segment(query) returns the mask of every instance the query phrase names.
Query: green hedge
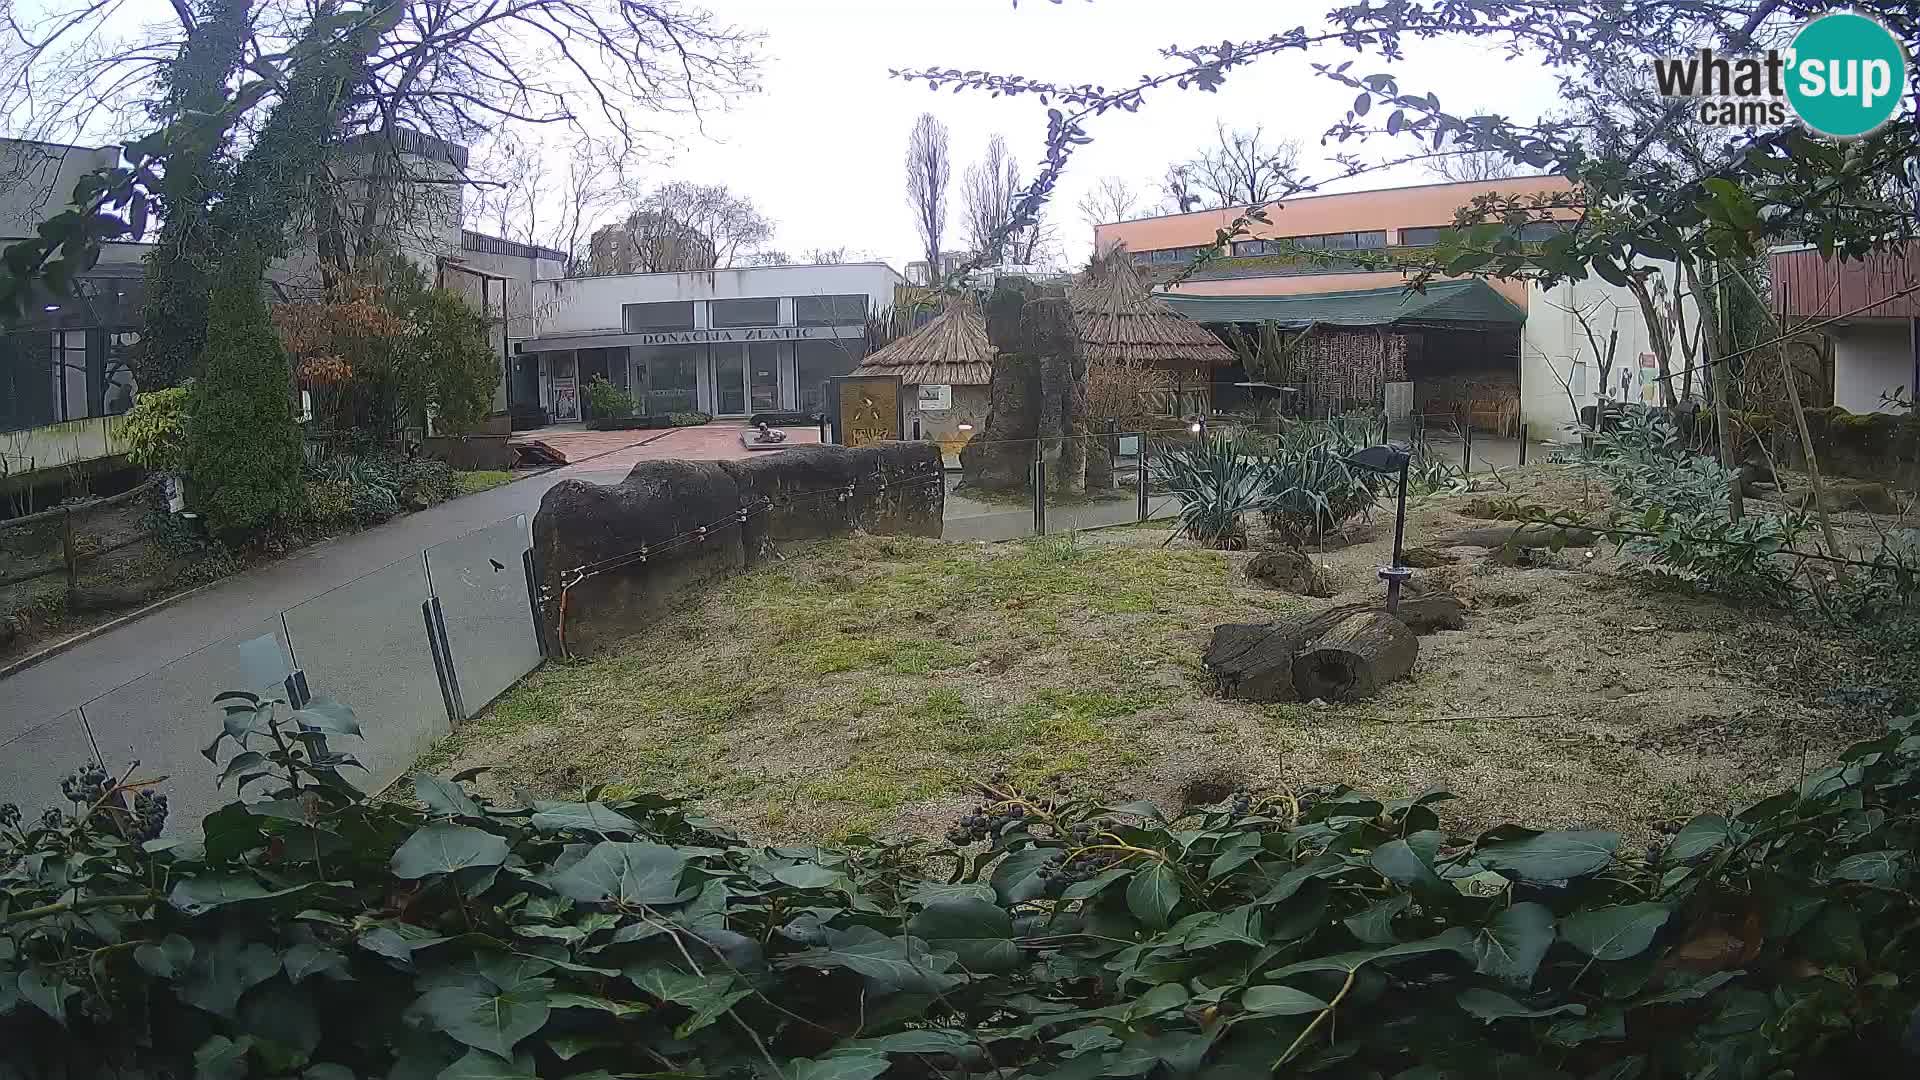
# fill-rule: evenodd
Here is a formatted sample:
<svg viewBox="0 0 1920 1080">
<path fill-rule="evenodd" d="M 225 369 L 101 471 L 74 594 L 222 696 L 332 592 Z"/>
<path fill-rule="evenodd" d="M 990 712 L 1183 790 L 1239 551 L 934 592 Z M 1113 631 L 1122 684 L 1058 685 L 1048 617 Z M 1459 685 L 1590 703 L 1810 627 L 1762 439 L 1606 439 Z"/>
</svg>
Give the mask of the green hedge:
<svg viewBox="0 0 1920 1080">
<path fill-rule="evenodd" d="M 750 844 L 672 801 L 604 785 L 569 801 L 492 804 L 454 778 L 415 777 L 412 804 L 363 801 L 338 775 L 354 763 L 327 748 L 359 732 L 350 711 L 322 700 L 303 712 L 230 694 L 213 759 L 232 741 L 221 776 L 262 801 L 229 804 L 204 820 L 204 842 L 154 840 L 165 806 L 94 769 L 68 780 L 74 813 L 0 814 L 0 1076 L 392 1077 L 748 1077 L 817 1080 L 942 1077 L 1400 1077 L 1878 1077 L 1910 1074 L 1920 916 L 1913 890 L 1920 742 L 1912 720 L 1734 817 L 1699 816 L 1649 852 L 1624 850 L 1616 833 L 1502 827 L 1466 838 L 1440 831 L 1439 792 L 1387 801 L 1345 790 L 1236 796 L 1170 823 L 1153 806 L 1042 799 L 993 780 L 944 845 L 860 840 L 841 850 Z"/>
</svg>

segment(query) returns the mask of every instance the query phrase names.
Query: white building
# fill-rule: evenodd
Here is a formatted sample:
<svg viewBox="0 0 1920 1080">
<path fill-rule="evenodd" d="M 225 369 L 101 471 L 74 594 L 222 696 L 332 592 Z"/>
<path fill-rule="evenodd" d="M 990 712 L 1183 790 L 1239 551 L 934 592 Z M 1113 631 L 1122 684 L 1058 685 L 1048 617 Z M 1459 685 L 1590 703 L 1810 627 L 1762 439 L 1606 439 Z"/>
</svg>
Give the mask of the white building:
<svg viewBox="0 0 1920 1080">
<path fill-rule="evenodd" d="M 823 411 L 827 378 L 850 372 L 866 353 L 868 314 L 890 307 L 901 276 L 883 263 L 845 263 L 600 276 L 533 283 L 534 334 L 516 344 L 516 354 L 536 358 L 532 365 L 516 361 L 508 399 L 516 404 L 537 400 L 555 424 L 583 419 L 586 385 L 598 376 L 633 395 L 641 413 L 703 412 L 724 417 L 779 411 Z"/>
</svg>

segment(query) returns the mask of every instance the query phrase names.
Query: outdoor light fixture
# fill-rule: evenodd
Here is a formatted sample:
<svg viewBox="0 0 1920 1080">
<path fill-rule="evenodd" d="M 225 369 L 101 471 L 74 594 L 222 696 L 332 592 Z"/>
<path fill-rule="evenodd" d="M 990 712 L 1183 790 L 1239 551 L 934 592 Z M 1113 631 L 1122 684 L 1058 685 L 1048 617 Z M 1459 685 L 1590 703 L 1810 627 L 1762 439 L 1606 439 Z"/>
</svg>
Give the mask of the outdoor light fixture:
<svg viewBox="0 0 1920 1080">
<path fill-rule="evenodd" d="M 43 307 L 43 312 L 52 313 L 61 310 L 61 305 L 57 304 L 48 304 Z"/>
<path fill-rule="evenodd" d="M 958 426 L 958 430 L 962 432 L 969 432 L 975 429 L 971 423 L 960 423 Z"/>
<path fill-rule="evenodd" d="M 1195 434 L 1200 434 L 1203 430 L 1203 423 L 1199 421 L 1192 421 L 1189 426 L 1190 433 Z"/>
<path fill-rule="evenodd" d="M 1389 444 L 1372 446 L 1358 451 L 1347 459 L 1351 465 L 1371 472 L 1390 475 L 1395 473 L 1399 476 L 1394 541 L 1390 566 L 1379 569 L 1378 576 L 1387 583 L 1386 611 L 1397 612 L 1402 583 L 1411 576 L 1412 569 L 1403 565 L 1403 546 L 1408 473 L 1411 455 L 1409 448 Z"/>
</svg>

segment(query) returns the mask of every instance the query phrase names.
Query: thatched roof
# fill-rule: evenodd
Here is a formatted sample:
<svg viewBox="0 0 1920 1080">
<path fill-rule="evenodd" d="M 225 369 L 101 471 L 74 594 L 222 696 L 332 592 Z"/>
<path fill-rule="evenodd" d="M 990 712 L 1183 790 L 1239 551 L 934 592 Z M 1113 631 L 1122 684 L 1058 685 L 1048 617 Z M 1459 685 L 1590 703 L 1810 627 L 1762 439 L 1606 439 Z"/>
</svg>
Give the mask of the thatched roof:
<svg viewBox="0 0 1920 1080">
<path fill-rule="evenodd" d="M 987 385 L 991 380 L 994 347 L 989 343 L 984 315 L 971 297 L 961 293 L 948 298 L 945 310 L 924 325 L 863 358 L 858 371 L 871 374 L 898 374 L 906 385 Z"/>
<path fill-rule="evenodd" d="M 1234 353 L 1206 328 L 1176 312 L 1151 291 L 1152 282 L 1122 249 L 1118 247 L 1100 257 L 1067 288 L 1073 320 L 1089 360 L 1146 363 L 1167 366 L 1223 367 L 1235 363 Z"/>
</svg>

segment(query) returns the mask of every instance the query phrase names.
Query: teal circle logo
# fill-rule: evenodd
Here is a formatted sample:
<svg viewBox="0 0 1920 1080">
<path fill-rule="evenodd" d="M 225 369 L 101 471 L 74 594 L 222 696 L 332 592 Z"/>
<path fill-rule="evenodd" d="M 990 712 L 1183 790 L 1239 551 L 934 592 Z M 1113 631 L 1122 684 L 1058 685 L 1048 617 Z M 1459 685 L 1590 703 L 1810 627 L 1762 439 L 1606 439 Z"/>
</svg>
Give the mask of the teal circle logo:
<svg viewBox="0 0 1920 1080">
<path fill-rule="evenodd" d="M 1794 38 L 1787 77 L 1787 97 L 1803 123 L 1817 133 L 1844 139 L 1870 134 L 1893 117 L 1903 100 L 1908 74 L 1908 61 L 1900 41 L 1875 19 L 1856 13 L 1842 12 L 1823 16 L 1807 23 Z"/>
</svg>

